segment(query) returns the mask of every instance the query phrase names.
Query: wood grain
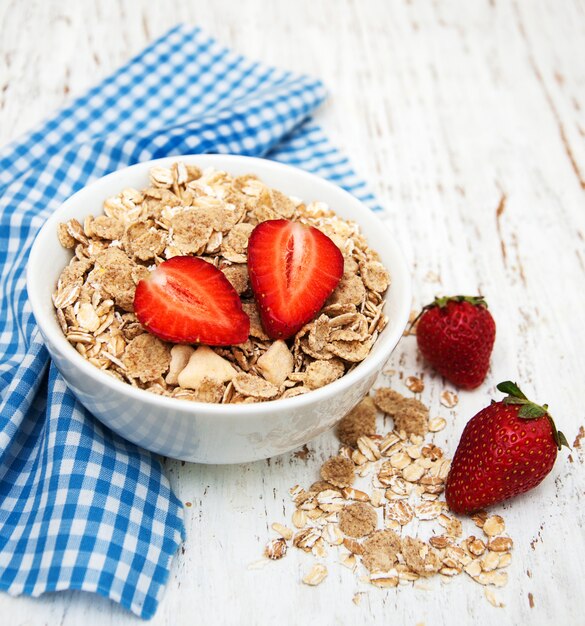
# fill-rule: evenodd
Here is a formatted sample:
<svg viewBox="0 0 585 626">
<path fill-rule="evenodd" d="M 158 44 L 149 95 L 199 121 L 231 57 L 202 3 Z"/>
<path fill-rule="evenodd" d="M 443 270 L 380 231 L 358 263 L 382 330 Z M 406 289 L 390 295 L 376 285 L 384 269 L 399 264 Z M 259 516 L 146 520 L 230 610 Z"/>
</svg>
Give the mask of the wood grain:
<svg viewBox="0 0 585 626">
<path fill-rule="evenodd" d="M 508 378 L 520 381 L 525 391 L 550 406 L 571 443 L 585 420 L 580 380 L 585 370 L 585 337 L 581 322 L 585 303 L 585 68 L 585 5 L 579 0 L 394 1 L 375 0 L 219 1 L 142 0 L 30 1 L 5 0 L 0 3 L 0 144 L 16 137 L 75 94 L 81 93 L 179 21 L 198 25 L 243 54 L 295 71 L 320 76 L 330 89 L 330 99 L 317 117 L 335 142 L 350 155 L 358 171 L 370 181 L 386 210 L 386 221 L 398 238 L 411 265 L 417 307 L 439 293 L 483 292 L 499 326 L 491 373 L 480 391 L 464 394 L 455 410 L 447 411 L 438 402 L 444 384 L 418 360 L 413 337 L 404 338 L 388 364 L 397 374 L 382 381 L 406 393 L 401 377 L 416 373 L 425 379 L 424 401 L 449 420 L 448 428 L 435 439 L 452 452 L 465 422 L 495 394 L 495 383 Z M 320 463 L 337 448 L 331 432 L 308 445 L 308 452 L 243 466 L 211 467 L 168 462 L 167 469 L 175 490 L 186 504 L 187 540 L 174 564 L 166 596 L 152 624 L 371 624 L 392 621 L 399 624 L 573 624 L 582 623 L 585 606 L 581 588 L 585 574 L 584 455 L 581 448 L 562 454 L 551 475 L 539 489 L 501 508 L 516 544 L 508 587 L 495 592 L 506 608 L 492 608 L 481 588 L 462 576 L 447 585 L 432 580 L 427 591 L 408 587 L 385 591 L 363 586 L 351 572 L 332 563 L 328 579 L 316 589 L 298 584 L 310 561 L 298 551 L 258 571 L 246 568 L 260 557 L 273 521 L 283 521 L 291 512 L 288 487 L 315 481 Z M 0 596 L 0 623 L 10 625 L 89 626 L 139 623 L 116 605 L 90 595 L 68 592 L 35 599 Z M 351 603 L 354 592 L 366 592 L 359 607 Z"/>
</svg>

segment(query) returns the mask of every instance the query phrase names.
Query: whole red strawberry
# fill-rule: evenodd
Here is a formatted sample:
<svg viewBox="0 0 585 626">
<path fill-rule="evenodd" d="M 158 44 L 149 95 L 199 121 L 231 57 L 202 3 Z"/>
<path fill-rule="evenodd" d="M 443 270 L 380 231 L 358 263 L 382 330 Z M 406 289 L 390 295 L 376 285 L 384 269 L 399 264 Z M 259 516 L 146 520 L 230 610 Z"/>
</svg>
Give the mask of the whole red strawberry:
<svg viewBox="0 0 585 626">
<path fill-rule="evenodd" d="M 557 452 L 563 445 L 568 446 L 565 436 L 557 430 L 549 414 L 547 405 L 539 406 L 528 400 L 515 383 L 507 381 L 496 386 L 501 391 L 508 394 L 501 402 L 493 402 L 472 418 L 465 427 L 452 462 L 446 485 L 446 501 L 454 513 L 470 513 L 511 498 L 537 486 L 551 470 L 557 457 Z"/>
<path fill-rule="evenodd" d="M 495 338 L 495 322 L 487 308 L 487 304 L 482 297 L 464 296 L 436 298 L 434 302 L 424 307 L 419 319 L 416 332 L 418 346 L 425 359 L 442 375 L 461 389 L 474 389 L 482 383 L 487 373 Z"/>
</svg>

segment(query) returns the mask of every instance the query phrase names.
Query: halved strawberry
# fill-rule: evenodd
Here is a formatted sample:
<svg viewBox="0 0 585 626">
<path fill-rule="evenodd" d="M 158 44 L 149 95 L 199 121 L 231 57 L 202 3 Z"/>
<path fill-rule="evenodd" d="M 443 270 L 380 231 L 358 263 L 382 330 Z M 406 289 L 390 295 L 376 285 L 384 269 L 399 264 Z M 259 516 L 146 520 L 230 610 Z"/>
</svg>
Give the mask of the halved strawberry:
<svg viewBox="0 0 585 626">
<path fill-rule="evenodd" d="M 162 263 L 145 279 L 138 283 L 134 300 L 134 311 L 142 325 L 151 333 L 164 340 L 176 343 L 198 343 L 215 346 L 225 346 L 243 343 L 248 339 L 250 320 L 243 310 L 239 296 L 222 272 L 211 264 L 196 257 L 176 256 Z"/>
<path fill-rule="evenodd" d="M 256 226 L 250 237 L 248 247 L 248 266 L 250 281 L 258 306 L 263 326 L 267 334 L 273 339 L 285 339 L 296 333 L 303 325 L 314 318 L 341 279 L 344 266 L 343 256 L 332 240 L 316 228 L 287 220 L 268 220 Z"/>
</svg>

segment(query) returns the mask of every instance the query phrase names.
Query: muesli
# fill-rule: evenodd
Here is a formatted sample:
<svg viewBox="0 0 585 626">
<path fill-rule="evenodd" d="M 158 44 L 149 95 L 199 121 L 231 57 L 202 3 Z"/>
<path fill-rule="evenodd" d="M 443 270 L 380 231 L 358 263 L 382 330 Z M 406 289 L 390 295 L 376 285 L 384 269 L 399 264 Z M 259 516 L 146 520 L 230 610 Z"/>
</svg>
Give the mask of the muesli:
<svg viewBox="0 0 585 626">
<path fill-rule="evenodd" d="M 253 175 L 234 177 L 223 171 L 201 169 L 178 162 L 170 168 L 152 168 L 149 187 L 141 190 L 127 188 L 104 202 L 102 215 L 86 217 L 83 224 L 74 219 L 59 225 L 58 235 L 61 244 L 75 254 L 60 276 L 53 299 L 59 324 L 68 340 L 86 360 L 115 378 L 156 394 L 185 399 L 218 403 L 248 403 L 297 396 L 333 382 L 365 359 L 387 322 L 382 306 L 391 279 L 378 254 L 369 247 L 357 224 L 343 219 L 321 202 L 304 203 L 269 187 Z M 271 339 L 264 330 L 249 279 L 247 249 L 249 237 L 258 223 L 281 218 L 316 227 L 330 238 L 343 254 L 344 268 L 340 282 L 316 316 L 288 340 Z M 243 310 L 250 319 L 249 339 L 239 345 L 219 347 L 168 343 L 147 332 L 136 316 L 133 307 L 136 285 L 164 262 L 176 256 L 197 256 L 219 269 L 240 296 Z"/>
<path fill-rule="evenodd" d="M 306 489 L 296 484 L 289 490 L 295 508 L 290 519 L 295 530 L 280 523 L 274 523 L 271 528 L 280 536 L 267 544 L 264 555 L 273 561 L 285 557 L 289 544 L 315 557 L 316 561 L 302 582 L 311 585 L 319 584 L 327 577 L 327 562 L 331 567 L 337 562 L 355 573 L 361 583 L 386 588 L 420 584 L 426 579 L 437 577 L 446 581 L 464 573 L 482 586 L 503 587 L 508 581 L 506 569 L 511 563 L 514 544 L 502 517 L 479 511 L 464 523 L 451 514 L 443 495 L 451 462 L 432 440 L 433 433 L 445 427 L 445 420 L 439 423 L 440 428 L 429 428 L 437 418 L 428 420 L 429 409 L 419 400 L 405 397 L 389 387 L 381 387 L 363 399 L 336 427 L 341 444 L 338 454 L 327 459 L 321 467 L 321 479 Z M 376 415 L 378 411 L 393 418 L 394 428 L 383 433 L 376 432 Z M 493 606 L 501 606 L 492 591 L 486 589 L 486 597 Z"/>
</svg>

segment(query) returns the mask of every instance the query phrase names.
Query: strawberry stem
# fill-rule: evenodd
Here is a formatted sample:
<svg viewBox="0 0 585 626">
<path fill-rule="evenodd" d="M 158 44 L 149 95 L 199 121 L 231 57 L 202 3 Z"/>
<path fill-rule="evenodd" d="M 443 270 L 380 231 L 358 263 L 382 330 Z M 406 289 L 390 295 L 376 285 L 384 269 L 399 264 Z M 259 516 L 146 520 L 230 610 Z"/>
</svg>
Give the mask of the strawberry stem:
<svg viewBox="0 0 585 626">
<path fill-rule="evenodd" d="M 508 394 L 503 400 L 503 404 L 510 404 L 521 405 L 518 413 L 518 417 L 526 420 L 537 419 L 546 416 L 551 425 L 555 442 L 559 451 L 564 446 L 571 449 L 566 438 L 562 432 L 558 431 L 554 422 L 548 411 L 548 404 L 538 405 L 528 399 L 520 389 L 517 384 L 511 381 L 505 381 L 497 384 L 497 389 L 502 392 Z"/>
</svg>

